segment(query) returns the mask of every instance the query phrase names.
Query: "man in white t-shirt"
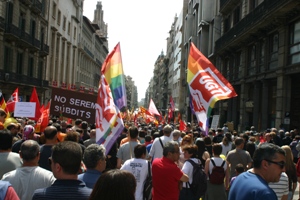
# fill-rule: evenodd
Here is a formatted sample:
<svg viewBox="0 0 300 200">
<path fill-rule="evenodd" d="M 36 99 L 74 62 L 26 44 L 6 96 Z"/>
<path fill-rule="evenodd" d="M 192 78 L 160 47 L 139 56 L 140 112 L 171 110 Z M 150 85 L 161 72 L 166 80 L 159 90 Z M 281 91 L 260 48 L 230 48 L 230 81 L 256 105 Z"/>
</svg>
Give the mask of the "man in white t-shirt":
<svg viewBox="0 0 300 200">
<path fill-rule="evenodd" d="M 40 188 L 49 187 L 56 180 L 52 172 L 42 168 L 38 166 L 38 162 L 40 157 L 40 146 L 36 141 L 32 140 L 27 140 L 22 143 L 20 150 L 20 156 L 23 160 L 23 163 L 22 167 L 18 168 L 3 175 L 2 181 L 9 181 L 15 190 L 21 200 L 31 200 L 35 190 Z"/>
<path fill-rule="evenodd" d="M 150 161 L 153 157 L 153 161 L 156 158 L 161 158 L 163 155 L 163 145 L 164 145 L 168 142 L 174 140 L 172 139 L 174 138 L 170 137 L 171 133 L 173 130 L 171 126 L 169 125 L 165 125 L 163 129 L 163 133 L 164 135 L 160 137 L 155 139 L 150 150 L 149 155 L 149 159 Z"/>
<path fill-rule="evenodd" d="M 134 148 L 134 152 L 135 158 L 128 160 L 122 165 L 121 170 L 125 170 L 131 172 L 134 176 L 136 180 L 137 185 L 135 195 L 135 199 L 138 200 L 143 200 L 143 192 L 144 182 L 148 174 L 148 162 L 149 161 L 145 160 L 146 156 L 146 146 L 142 145 L 143 144 L 139 144 Z"/>
</svg>

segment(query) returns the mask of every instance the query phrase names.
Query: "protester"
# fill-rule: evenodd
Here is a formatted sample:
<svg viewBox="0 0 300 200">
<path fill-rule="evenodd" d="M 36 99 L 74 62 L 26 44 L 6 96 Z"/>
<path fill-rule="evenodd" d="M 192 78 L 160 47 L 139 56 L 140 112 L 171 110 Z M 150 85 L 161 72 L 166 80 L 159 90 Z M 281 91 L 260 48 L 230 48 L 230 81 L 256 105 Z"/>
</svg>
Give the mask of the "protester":
<svg viewBox="0 0 300 200">
<path fill-rule="evenodd" d="M 56 127 L 51 125 L 52 126 L 47 126 L 44 131 L 45 144 L 42 145 L 40 151 L 40 155 L 39 166 L 50 171 L 51 171 L 51 167 L 49 163 L 49 157 L 51 156 L 52 152 L 52 148 L 57 142 L 57 129 Z"/>
<path fill-rule="evenodd" d="M 235 176 L 233 176 L 230 180 L 230 182 L 228 190 L 230 190 L 230 188 L 234 181 L 237 177 L 238 176 L 245 171 L 243 164 L 240 163 L 236 165 L 235 170 Z"/>
<path fill-rule="evenodd" d="M 229 172 L 228 167 L 226 161 L 221 158 L 220 156 L 222 151 L 222 146 L 218 143 L 214 143 L 212 151 L 213 151 L 213 155 L 212 157 L 207 159 L 205 165 L 205 172 L 209 178 L 209 180 L 207 186 L 207 191 L 205 195 L 205 200 L 216 200 L 214 199 L 223 200 L 227 200 L 226 191 L 226 190 L 229 186 Z M 217 180 L 221 183 L 216 183 L 212 181 L 213 170 L 215 166 L 218 167 L 222 167 L 224 171 L 224 176 L 219 180 Z M 224 177 L 225 179 L 225 185 L 224 182 Z"/>
<path fill-rule="evenodd" d="M 65 137 L 66 137 L 66 133 L 64 133 L 62 132 L 62 128 L 61 124 L 57 123 L 53 123 L 52 126 L 54 126 L 56 128 L 57 132 L 57 141 L 61 142 L 64 141 Z"/>
<path fill-rule="evenodd" d="M 36 141 L 32 140 L 27 140 L 22 143 L 20 151 L 20 156 L 23 161 L 22 167 L 18 168 L 3 175 L 2 180 L 10 182 L 14 188 L 20 199 L 25 200 L 31 200 L 33 194 L 35 190 L 41 188 L 50 186 L 55 180 L 53 173 L 49 171 L 42 168 L 38 166 L 38 162 L 40 157 L 40 146 Z"/>
<path fill-rule="evenodd" d="M 171 133 L 173 130 L 171 126 L 169 125 L 165 125 L 163 129 L 163 133 L 164 135 L 160 137 L 155 139 L 150 150 L 149 156 L 151 161 L 152 158 L 154 160 L 156 158 L 161 158 L 163 155 L 163 146 L 168 142 L 172 140 L 172 138 L 170 138 Z"/>
<path fill-rule="evenodd" d="M 269 187 L 275 192 L 278 200 L 286 200 L 288 199 L 289 187 L 289 183 L 287 174 L 284 172 L 282 172 L 280 178 L 278 182 L 271 182 L 269 183 Z"/>
<path fill-rule="evenodd" d="M 52 172 L 57 180 L 53 183 L 50 187 L 36 190 L 34 193 L 32 200 L 52 200 L 50 199 L 57 200 L 65 199 L 80 200 L 87 200 L 91 193 L 91 189 L 87 187 L 83 182 L 77 179 L 77 175 L 80 169 L 82 156 L 82 151 L 80 146 L 77 142 L 65 141 L 57 144 L 53 146 L 52 151 L 52 155 L 50 159 Z"/>
<path fill-rule="evenodd" d="M 232 137 L 231 133 L 227 132 L 220 143 L 222 147 L 222 151 L 221 155 L 222 154 L 225 156 L 227 156 L 228 152 L 232 150 Z"/>
<path fill-rule="evenodd" d="M 0 178 L 2 178 L 3 174 L 16 169 L 17 168 L 22 166 L 22 161 L 18 153 L 11 152 L 12 144 L 13 137 L 7 129 L 2 129 L 4 130 L 0 130 L 0 162 Z"/>
<path fill-rule="evenodd" d="M 92 193 L 90 196 L 89 200 L 135 200 L 136 180 L 132 173 L 129 172 L 124 170 L 114 169 L 106 172 L 102 175 L 101 175 L 93 189 Z"/>
<path fill-rule="evenodd" d="M 178 143 L 174 141 L 170 141 L 165 144 L 163 150 L 163 158 L 157 158 L 153 160 L 152 168 L 153 186 L 152 196 L 153 200 L 159 200 L 163 199 L 170 200 L 178 200 L 179 196 L 179 186 L 180 182 L 187 182 L 190 178 L 180 170 L 175 163 L 179 160 L 179 155 L 180 153 Z"/>
<path fill-rule="evenodd" d="M 20 199 L 14 189 L 8 181 L 4 181 L 0 180 L 0 199 L 3 200 L 20 200 Z"/>
<path fill-rule="evenodd" d="M 236 165 L 240 163 L 243 164 L 245 171 L 248 169 L 250 169 L 252 165 L 252 159 L 248 151 L 243 150 L 245 144 L 243 139 L 239 137 L 237 137 L 234 142 L 236 147 L 234 150 L 229 151 L 227 155 L 226 160 L 229 166 L 230 172 L 230 177 L 231 179 L 234 175 L 235 177 L 235 169 Z"/>
<path fill-rule="evenodd" d="M 24 141 L 29 140 L 34 140 L 34 136 L 35 128 L 31 125 L 26 125 L 23 130 L 23 137 L 22 139 L 15 142 L 12 147 L 12 152 L 19 153 L 20 149 L 21 146 Z M 37 142 L 39 142 L 38 140 Z"/>
<path fill-rule="evenodd" d="M 92 129 L 90 132 L 90 138 L 86 140 L 83 141 L 83 142 L 85 146 L 86 147 L 87 147 L 92 144 L 95 144 L 96 142 L 96 129 Z"/>
<path fill-rule="evenodd" d="M 262 200 L 273 200 L 278 198 L 275 193 L 268 185 L 269 182 L 278 182 L 280 178 L 281 173 L 285 171 L 285 151 L 276 145 L 269 143 L 264 143 L 259 145 L 254 154 L 253 159 L 253 168 L 244 173 L 240 174 L 235 180 L 230 189 L 229 194 L 229 200 Z"/>
<path fill-rule="evenodd" d="M 195 143 L 197 147 L 198 151 L 197 152 L 197 157 L 201 162 L 202 165 L 205 166 L 205 163 L 208 158 L 210 158 L 210 154 L 208 152 L 205 147 L 205 143 L 203 139 L 202 138 L 198 138 Z"/>
<path fill-rule="evenodd" d="M 136 147 L 135 145 L 134 152 L 135 158 L 128 160 L 122 165 L 121 170 L 126 170 L 133 174 L 136 180 L 137 188 L 136 186 L 135 196 L 135 200 L 143 200 L 143 191 L 144 181 L 145 181 L 148 174 L 148 162 L 149 161 L 145 160 L 146 156 L 146 149 L 145 145 L 139 144 Z"/>
<path fill-rule="evenodd" d="M 106 167 L 106 161 L 105 152 L 106 150 L 104 146 L 102 145 L 95 144 L 91 144 L 86 148 L 84 153 L 83 156 L 83 161 L 87 169 L 85 173 L 78 175 L 78 179 L 84 182 L 85 182 L 86 186 L 90 188 L 93 188 L 98 179 L 99 178 Z"/>
</svg>

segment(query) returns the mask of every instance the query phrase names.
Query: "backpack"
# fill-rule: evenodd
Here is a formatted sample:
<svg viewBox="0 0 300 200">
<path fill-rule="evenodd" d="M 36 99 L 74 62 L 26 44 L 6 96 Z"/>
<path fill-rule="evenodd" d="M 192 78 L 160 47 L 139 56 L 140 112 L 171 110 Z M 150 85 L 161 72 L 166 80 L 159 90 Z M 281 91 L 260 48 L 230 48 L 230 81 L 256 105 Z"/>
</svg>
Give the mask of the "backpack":
<svg viewBox="0 0 300 200">
<path fill-rule="evenodd" d="M 219 185 L 224 183 L 225 173 L 225 171 L 223 167 L 225 163 L 225 160 L 223 160 L 223 162 L 221 166 L 216 166 L 216 165 L 213 159 L 211 159 L 211 161 L 213 165 L 212 173 L 210 174 L 209 175 L 209 179 L 210 183 L 214 184 L 218 184 Z"/>
<path fill-rule="evenodd" d="M 148 162 L 148 174 L 144 183 L 143 194 L 143 200 L 148 200 L 152 199 L 152 178 L 150 166 L 150 162 Z"/>
<path fill-rule="evenodd" d="M 207 177 L 204 171 L 203 166 L 202 164 L 198 164 L 194 162 L 195 161 L 188 159 L 190 160 L 185 160 L 188 162 L 193 166 L 193 180 L 191 184 L 188 182 L 187 182 L 192 192 L 197 198 L 198 199 L 203 196 L 206 192 L 207 188 Z"/>
</svg>

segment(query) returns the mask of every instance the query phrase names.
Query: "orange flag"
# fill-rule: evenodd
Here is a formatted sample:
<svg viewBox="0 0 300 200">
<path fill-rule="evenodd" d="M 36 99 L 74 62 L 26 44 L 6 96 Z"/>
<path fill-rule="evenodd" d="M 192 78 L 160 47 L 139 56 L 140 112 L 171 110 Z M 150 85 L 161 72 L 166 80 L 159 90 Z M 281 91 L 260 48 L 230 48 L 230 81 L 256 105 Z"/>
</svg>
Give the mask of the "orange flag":
<svg viewBox="0 0 300 200">
<path fill-rule="evenodd" d="M 46 127 L 48 126 L 49 122 L 49 117 L 50 109 L 51 101 L 49 101 L 47 105 L 44 109 L 35 127 L 36 130 L 35 131 L 39 133 L 39 132 L 43 132 Z"/>
</svg>

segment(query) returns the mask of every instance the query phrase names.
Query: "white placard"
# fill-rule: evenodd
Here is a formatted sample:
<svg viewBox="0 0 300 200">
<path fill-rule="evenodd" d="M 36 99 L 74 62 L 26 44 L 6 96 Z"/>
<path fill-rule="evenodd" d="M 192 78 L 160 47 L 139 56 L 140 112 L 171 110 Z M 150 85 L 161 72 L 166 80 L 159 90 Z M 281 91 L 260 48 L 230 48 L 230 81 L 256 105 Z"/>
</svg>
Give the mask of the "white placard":
<svg viewBox="0 0 300 200">
<path fill-rule="evenodd" d="M 213 117 L 211 125 L 211 129 L 217 130 L 219 121 L 220 115 L 213 115 Z"/>
<path fill-rule="evenodd" d="M 33 118 L 35 117 L 36 103 L 34 102 L 16 102 L 15 105 L 14 116 L 17 117 L 26 117 Z"/>
</svg>

